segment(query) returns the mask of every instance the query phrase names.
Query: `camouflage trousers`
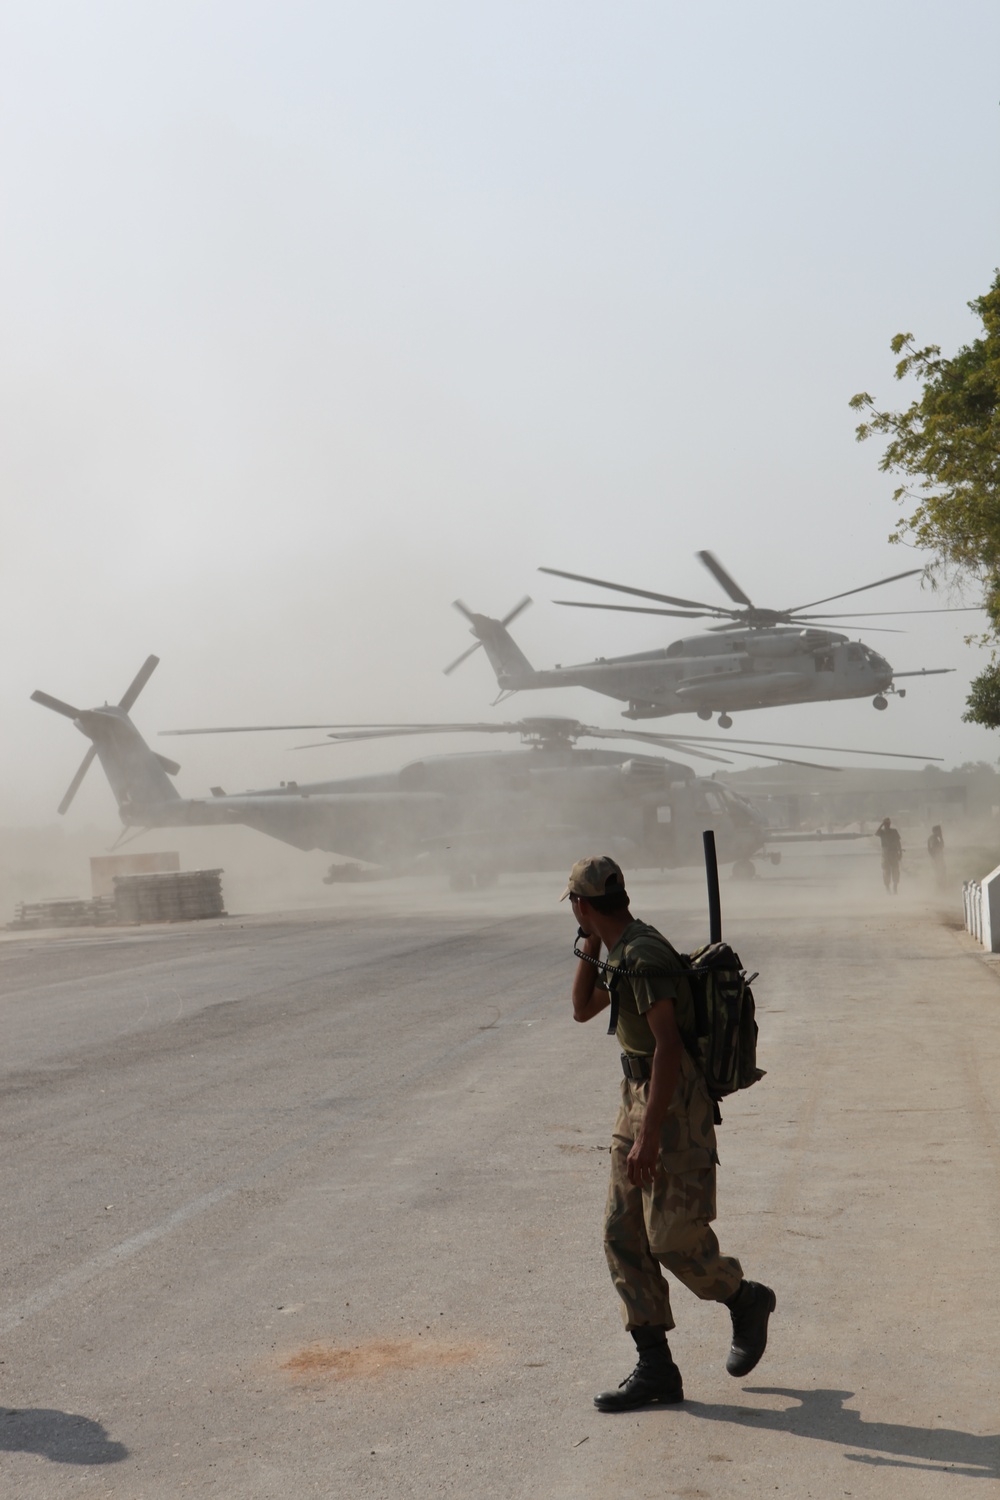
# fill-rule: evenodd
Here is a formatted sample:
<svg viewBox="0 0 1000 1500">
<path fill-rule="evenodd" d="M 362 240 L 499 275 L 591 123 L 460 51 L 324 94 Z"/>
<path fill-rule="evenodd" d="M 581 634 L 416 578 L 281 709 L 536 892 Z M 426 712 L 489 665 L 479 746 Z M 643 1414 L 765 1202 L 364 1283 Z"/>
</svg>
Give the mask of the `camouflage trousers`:
<svg viewBox="0 0 1000 1500">
<path fill-rule="evenodd" d="M 722 1301 L 733 1295 L 743 1280 L 740 1261 L 720 1254 L 719 1244 L 710 1226 L 716 1215 L 715 1184 L 716 1151 L 712 1104 L 703 1080 L 685 1052 L 678 1086 L 662 1129 L 658 1164 L 652 1184 L 644 1189 L 630 1183 L 625 1162 L 641 1127 L 650 1084 L 623 1078 L 621 1103 L 611 1145 L 611 1174 L 604 1229 L 605 1250 L 614 1285 L 621 1300 L 624 1325 L 629 1329 L 646 1324 L 674 1327 L 664 1267 L 700 1299 Z"/>
</svg>

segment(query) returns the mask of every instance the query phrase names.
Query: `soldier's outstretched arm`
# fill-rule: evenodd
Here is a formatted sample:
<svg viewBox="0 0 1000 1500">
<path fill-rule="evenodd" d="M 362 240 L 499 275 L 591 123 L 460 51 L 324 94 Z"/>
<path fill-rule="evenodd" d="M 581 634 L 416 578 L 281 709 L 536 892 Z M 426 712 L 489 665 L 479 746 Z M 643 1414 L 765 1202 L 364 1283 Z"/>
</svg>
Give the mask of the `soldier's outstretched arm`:
<svg viewBox="0 0 1000 1500">
<path fill-rule="evenodd" d="M 580 958 L 575 971 L 572 986 L 572 1002 L 574 1019 L 579 1022 L 588 1021 L 608 1007 L 610 1000 L 609 992 L 598 984 L 598 971 L 594 965 Z M 584 951 L 596 960 L 600 955 L 601 941 L 595 934 L 580 939 Z"/>
</svg>

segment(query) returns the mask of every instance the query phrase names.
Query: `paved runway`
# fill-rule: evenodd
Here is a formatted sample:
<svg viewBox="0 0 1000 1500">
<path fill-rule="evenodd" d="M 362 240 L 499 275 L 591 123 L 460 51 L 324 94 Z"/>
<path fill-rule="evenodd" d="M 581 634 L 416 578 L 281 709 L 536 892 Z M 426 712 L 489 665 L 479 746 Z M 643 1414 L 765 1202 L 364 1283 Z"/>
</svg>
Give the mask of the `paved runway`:
<svg viewBox="0 0 1000 1500">
<path fill-rule="evenodd" d="M 674 1351 L 685 1377 L 686 1405 L 614 1418 L 593 1411 L 592 1393 L 625 1377 L 635 1358 L 621 1327 L 599 1240 L 618 1056 L 600 1021 L 576 1027 L 568 1014 L 572 922 L 543 878 L 450 902 L 407 883 L 333 891 L 328 912 L 0 941 L 3 1298 L 0 1310 L 0 1492 L 10 1496 L 237 1497 L 500 1497 L 505 1500 L 657 1500 L 661 1497 L 983 1496 L 981 1478 L 1000 1479 L 996 1243 L 1000 1190 L 1000 979 L 923 890 L 885 897 L 874 858 L 840 847 L 823 858 L 796 850 L 776 874 L 724 892 L 728 936 L 762 977 L 757 986 L 765 1081 L 727 1107 L 720 1133 L 720 1241 L 779 1296 L 766 1360 L 742 1383 L 724 1374 L 729 1315 L 676 1287 Z M 688 947 L 704 937 L 702 885 L 673 876 L 634 883 L 634 907 Z"/>
</svg>

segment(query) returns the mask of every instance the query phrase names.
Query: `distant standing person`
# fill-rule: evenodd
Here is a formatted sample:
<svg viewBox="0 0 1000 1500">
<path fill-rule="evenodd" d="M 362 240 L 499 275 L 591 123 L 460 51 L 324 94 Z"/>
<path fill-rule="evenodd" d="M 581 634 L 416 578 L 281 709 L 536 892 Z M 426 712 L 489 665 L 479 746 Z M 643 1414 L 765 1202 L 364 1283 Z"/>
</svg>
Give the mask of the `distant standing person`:
<svg viewBox="0 0 1000 1500">
<path fill-rule="evenodd" d="M 938 889 L 943 889 L 946 885 L 946 872 L 944 852 L 944 843 L 941 825 L 934 825 L 927 841 L 927 848 L 931 861 L 936 883 Z"/>
<path fill-rule="evenodd" d="M 593 1398 L 599 1411 L 620 1412 L 654 1403 L 671 1404 L 684 1400 L 682 1378 L 666 1341 L 674 1325 L 664 1267 L 700 1299 L 724 1303 L 732 1318 L 732 1340 L 726 1366 L 729 1375 L 743 1377 L 756 1367 L 766 1347 L 769 1318 L 777 1303 L 771 1288 L 744 1279 L 739 1260 L 723 1255 L 711 1226 L 716 1214 L 716 1147 L 713 1104 L 704 1078 L 682 1038 L 695 1032 L 693 998 L 680 957 L 655 928 L 632 917 L 622 871 L 608 855 L 579 860 L 570 873 L 567 891 L 587 958 L 578 962 L 572 986 L 573 1018 L 585 1023 L 606 1010 L 612 1000 L 595 963 L 605 945 L 608 965 L 629 970 L 613 977 L 622 1068 L 621 1103 L 612 1138 L 610 1183 L 605 1218 L 605 1251 L 626 1327 L 638 1351 L 638 1365 L 622 1384 Z"/>
<path fill-rule="evenodd" d="M 882 875 L 886 890 L 896 894 L 898 889 L 902 851 L 901 839 L 898 830 L 892 827 L 890 819 L 885 817 L 876 832 L 881 844 Z"/>
</svg>

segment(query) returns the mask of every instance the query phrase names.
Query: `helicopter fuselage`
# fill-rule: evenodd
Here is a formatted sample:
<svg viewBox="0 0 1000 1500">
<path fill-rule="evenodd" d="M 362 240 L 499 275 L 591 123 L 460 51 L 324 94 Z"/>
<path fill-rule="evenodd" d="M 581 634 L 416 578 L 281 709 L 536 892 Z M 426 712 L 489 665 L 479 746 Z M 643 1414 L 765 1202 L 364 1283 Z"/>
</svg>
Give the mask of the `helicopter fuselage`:
<svg viewBox="0 0 1000 1500">
<path fill-rule="evenodd" d="M 357 860 L 390 873 L 429 868 L 478 881 L 505 872 L 558 869 L 572 864 L 582 849 L 601 847 L 634 867 L 670 868 L 699 861 L 703 828 L 715 828 L 721 857 L 745 864 L 766 842 L 764 822 L 748 803 L 723 784 L 697 777 L 690 767 L 663 757 L 573 746 L 561 721 L 525 720 L 524 732 L 535 740 L 530 749 L 427 756 L 395 771 L 304 784 L 292 781 L 261 790 L 230 794 L 214 786 L 209 797 L 182 798 L 171 779 L 180 767 L 150 749 L 122 705 L 81 710 L 41 693 L 35 698 L 71 720 L 90 741 L 113 790 L 126 829 L 240 824 L 303 850 L 319 850 Z"/>
<path fill-rule="evenodd" d="M 632 867 L 670 868 L 700 862 L 702 829 L 714 827 L 723 860 L 746 861 L 765 844 L 764 823 L 749 804 L 723 784 L 697 776 L 687 766 L 659 757 L 583 748 L 533 749 L 428 756 L 394 772 L 306 784 L 291 782 L 258 791 L 140 807 L 126 803 L 119 811 L 127 825 L 241 823 L 304 849 L 318 849 L 397 870 L 421 866 L 498 873 L 559 868 L 582 846 L 606 848 Z"/>
<path fill-rule="evenodd" d="M 558 686 L 580 686 L 628 703 L 625 717 L 639 719 L 695 712 L 706 718 L 740 709 L 881 695 L 892 688 L 893 671 L 887 660 L 863 643 L 826 629 L 779 626 L 684 637 L 661 649 L 538 671 L 525 671 L 516 663 L 494 663 L 499 685 L 505 691 Z"/>
</svg>

